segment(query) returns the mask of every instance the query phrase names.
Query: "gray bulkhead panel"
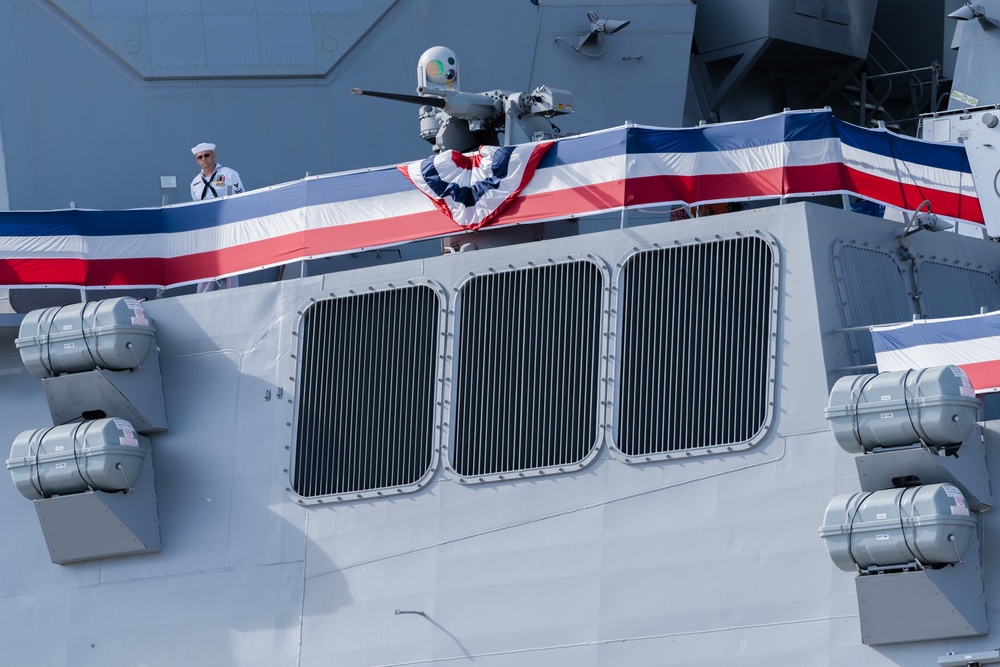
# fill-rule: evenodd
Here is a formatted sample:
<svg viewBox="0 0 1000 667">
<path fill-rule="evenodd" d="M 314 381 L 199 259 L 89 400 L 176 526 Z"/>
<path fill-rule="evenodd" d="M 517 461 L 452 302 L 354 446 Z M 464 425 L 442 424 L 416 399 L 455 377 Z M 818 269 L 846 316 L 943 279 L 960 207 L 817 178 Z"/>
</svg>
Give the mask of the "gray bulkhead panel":
<svg viewBox="0 0 1000 667">
<path fill-rule="evenodd" d="M 782 513 L 771 475 L 757 476 L 756 468 L 771 470 L 788 453 L 788 441 L 772 432 L 760 445 L 736 457 L 701 457 L 696 465 L 632 466 L 602 454 L 594 464 L 576 474 L 534 475 L 518 481 L 476 485 L 461 484 L 452 472 L 444 472 L 411 499 L 387 499 L 383 505 L 365 502 L 314 510 L 310 515 L 310 555 L 340 554 L 320 567 L 309 566 L 303 638 L 314 666 L 342 654 L 349 663 L 397 664 L 429 651 L 437 660 L 471 658 L 486 664 L 551 664 L 552 660 L 586 664 L 661 664 L 665 661 L 723 660 L 734 637 L 723 628 L 723 617 L 713 600 L 753 598 L 756 585 L 749 573 L 775 557 L 774 567 L 795 569 L 789 554 L 802 548 L 791 536 L 768 531 L 771 547 L 760 542 L 735 506 L 754 506 L 761 514 Z M 421 273 L 452 290 L 474 270 L 499 269 L 589 253 L 612 266 L 641 247 L 737 229 L 782 229 L 799 238 L 800 208 L 742 215 L 734 226 L 705 220 L 585 238 L 453 255 L 425 261 Z M 824 613 L 792 586 L 773 593 L 780 599 L 746 613 L 766 624 L 787 615 Z M 403 274 L 392 275 L 392 269 L 328 277 L 324 283 L 333 294 L 365 289 L 365 284 L 401 281 Z M 815 431 L 820 425 L 807 414 L 781 414 L 773 431 Z M 311 606 L 368 590 L 329 618 L 308 614 Z M 713 636 L 712 645 L 678 652 L 673 646 L 703 631 Z M 373 647 L 370 630 L 382 626 L 392 640 Z M 826 394 L 822 370 L 812 376 L 816 398 Z M 685 568 L 691 553 L 698 553 L 708 567 Z M 800 271 L 808 271 L 808 257 L 785 258 Z M 815 467 L 815 477 L 827 464 L 821 457 L 802 465 Z M 402 587 L 391 605 L 381 598 L 398 584 Z M 825 565 L 815 571 L 790 574 L 821 578 Z M 397 582 L 373 590 L 364 582 Z M 703 531 L 705 524 L 723 525 L 720 531 Z M 814 530 L 805 511 L 798 521 Z"/>
<path fill-rule="evenodd" d="M 4 587 L 0 621 L 14 639 L 2 645 L 21 664 L 61 658 L 80 665 L 134 653 L 146 664 L 392 664 L 474 658 L 478 664 L 728 664 L 769 665 L 779 658 L 805 664 L 893 664 L 899 648 L 862 645 L 852 576 L 833 567 L 815 530 L 828 499 L 857 485 L 853 458 L 834 443 L 821 412 L 837 366 L 850 364 L 848 349 L 830 332 L 842 325 L 830 257 L 840 237 L 889 240 L 892 223 L 816 206 L 799 204 L 511 247 L 476 251 L 279 283 L 147 302 L 156 326 L 170 431 L 153 434 L 162 552 L 62 567 L 50 564 L 32 509 L 10 484 L 0 484 L 0 502 L 16 539 L 4 542 L 0 555 L 7 570 L 19 574 Z M 605 436 L 597 459 L 577 473 L 542 475 L 470 486 L 442 468 L 416 493 L 306 509 L 288 491 L 296 379 L 295 350 L 298 313 L 310 300 L 418 278 L 442 284 L 449 300 L 470 271 L 586 254 L 612 268 L 640 248 L 759 233 L 775 240 L 779 265 L 773 417 L 760 443 L 744 451 L 632 465 L 609 455 Z M 0 422 L 0 433 L 12 440 L 26 419 L 48 420 L 41 387 L 18 367 L 12 343 L 5 342 L 0 393 L 8 405 L 29 401 L 25 416 Z M 69 636 L 41 641 L 32 607 L 73 628 Z M 947 235 L 926 242 L 974 255 L 989 244 Z M 129 620 L 126 634 L 96 618 L 94 606 L 118 610 Z M 946 642 L 926 642 L 918 651 L 928 662 L 950 650 Z M 987 572 L 988 595 L 999 587 Z M 1000 532 L 988 522 L 985 539 Z"/>
<path fill-rule="evenodd" d="M 423 159 L 432 148 L 419 137 L 418 106 L 350 95 L 352 87 L 414 94 L 417 58 L 433 44 L 449 46 L 460 58 L 462 90 L 473 92 L 498 89 L 529 92 L 541 84 L 573 92 L 575 112 L 558 121 L 564 133 L 581 133 L 633 122 L 672 127 L 682 126 L 695 8 L 688 0 L 648 3 L 599 2 L 590 4 L 513 2 L 487 9 L 479 2 L 443 0 L 430 7 L 420 0 L 305 0 L 226 3 L 137 3 L 117 0 L 13 0 L 0 4 L 0 122 L 10 208 L 20 211 L 71 207 L 113 209 L 190 202 L 188 184 L 198 170 L 188 148 L 206 140 L 217 144 L 218 163 L 236 169 L 250 190 L 318 174 Z M 562 37 L 575 45 L 590 29 L 587 11 L 633 23 L 608 39 L 601 58 L 586 57 L 555 38 Z"/>
<path fill-rule="evenodd" d="M 714 638 L 707 656 L 722 660 L 739 633 L 724 628 L 827 616 L 829 600 L 811 595 L 810 583 L 830 577 L 823 546 L 814 536 L 818 512 L 775 494 L 804 475 L 828 497 L 840 489 L 824 478 L 840 448 L 824 446 L 822 413 L 780 408 L 764 441 L 741 454 L 633 466 L 609 457 L 602 438 L 600 456 L 582 472 L 471 486 L 440 470 L 424 490 L 398 498 L 380 498 L 305 510 L 287 494 L 295 388 L 294 329 L 298 311 L 312 298 L 426 275 L 452 291 L 472 267 L 497 266 L 588 252 L 611 267 L 640 245 L 757 228 L 780 232 L 780 243 L 803 249 L 807 236 L 802 206 L 760 212 L 460 254 L 275 284 L 147 302 L 155 322 L 170 430 L 150 437 L 155 453 L 162 552 L 58 568 L 49 562 L 33 511 L 9 484 L 0 488 L 20 540 L 4 544 L 4 556 L 30 573 L 9 590 L 19 603 L 3 606 L 0 619 L 15 636 L 36 637 L 20 602 L 44 607 L 69 596 L 78 614 L 98 596 L 108 607 L 130 611 L 129 638 L 117 641 L 97 624 L 84 624 L 61 649 L 119 651 L 146 641 L 157 647 L 183 643 L 181 658 L 199 653 L 225 665 L 252 662 L 245 654 L 256 641 L 266 642 L 275 664 L 295 664 L 290 634 L 301 640 L 301 664 L 392 664 L 430 655 L 440 658 L 476 656 L 477 662 L 509 663 L 512 650 L 519 664 L 551 664 L 555 655 L 582 664 L 615 663 L 660 664 L 674 639 L 690 648 L 675 655 L 676 665 L 705 653 L 704 632 Z M 775 399 L 820 402 L 828 391 L 822 366 L 806 341 L 820 338 L 814 315 L 800 331 L 784 320 L 792 312 L 816 312 L 808 291 L 778 299 L 782 319 L 779 348 L 779 361 L 815 370 L 799 375 L 779 371 Z M 782 283 L 809 270 L 809 255 L 781 249 Z M 760 603 L 758 578 L 774 567 L 793 581 Z M 10 654 L 28 661 L 52 654 L 38 641 L 12 644 Z M 800 633 L 798 652 L 822 642 L 829 629 L 820 623 Z M 781 517 L 783 529 L 763 528 L 747 513 Z M 40 386 L 1 384 L 0 391 L 41 395 Z M 182 594 L 203 583 L 206 590 L 184 604 Z M 157 650 L 145 662 L 170 664 Z M 693 552 L 709 567 L 689 568 Z M 16 427 L 8 421 L 0 426 L 13 439 Z M 43 399 L 39 401 L 40 422 L 48 419 Z"/>
<path fill-rule="evenodd" d="M 429 641 L 437 658 L 468 656 L 495 665 L 514 652 L 519 664 L 541 664 L 557 655 L 580 664 L 724 664 L 730 643 L 742 637 L 759 651 L 769 641 L 782 641 L 782 657 L 808 655 L 812 641 L 828 646 L 829 634 L 820 639 L 816 626 L 777 630 L 791 618 L 851 614 L 851 623 L 831 631 L 843 652 L 859 640 L 853 582 L 830 574 L 826 565 L 812 562 L 822 551 L 808 541 L 786 542 L 798 528 L 814 535 L 816 518 L 803 493 L 804 488 L 844 489 L 854 476 L 852 459 L 834 451 L 828 435 L 805 405 L 826 403 L 826 370 L 815 353 L 819 341 L 841 316 L 811 300 L 812 290 L 795 288 L 808 278 L 830 284 L 829 256 L 835 237 L 827 228 L 863 234 L 870 220 L 822 208 L 807 208 L 808 225 L 797 206 L 656 228 L 629 229 L 624 239 L 613 233 L 600 236 L 601 258 L 614 265 L 638 247 L 696 237 L 706 240 L 731 229 L 762 229 L 777 236 L 781 258 L 777 413 L 773 427 L 761 445 L 739 455 L 632 467 L 604 456 L 580 474 L 471 487 L 445 473 L 409 502 L 392 500 L 393 511 L 364 502 L 311 513 L 309 530 L 324 534 L 324 546 L 310 545 L 319 553 L 343 553 L 336 570 L 310 570 L 316 586 L 306 592 L 306 609 L 337 591 L 343 575 L 348 591 L 366 587 L 368 581 L 411 582 L 403 594 L 400 616 L 376 594 L 336 615 L 337 623 L 306 617 L 303 640 L 317 652 L 311 664 L 320 664 L 344 647 L 351 662 L 402 663 Z M 426 261 L 424 274 L 447 286 L 456 283 L 474 267 L 543 262 L 552 243 Z M 330 276 L 327 285 L 335 293 L 365 287 L 365 274 Z M 396 642 L 373 649 L 364 636 L 367 628 L 388 623 Z M 585 239 L 560 240 L 558 256 L 576 253 Z M 838 593 L 813 598 L 796 590 L 800 585 L 814 592 L 819 581 Z M 741 657 L 751 664 L 766 664 L 759 652 Z M 709 645 L 693 639 L 702 632 L 714 636 Z M 395 281 L 403 277 L 381 274 L 367 279 Z M 844 352 L 833 352 L 832 364 L 847 358 Z M 690 568 L 693 553 L 704 567 Z M 757 597 L 762 589 L 769 591 L 766 604 Z M 875 221 L 880 230 L 892 229 L 888 223 Z M 774 587 L 772 574 L 786 584 Z"/>
<path fill-rule="evenodd" d="M 954 81 L 948 103 L 949 110 L 993 104 L 1000 101 L 1000 75 L 992 69 L 982 64 L 995 59 L 1000 45 L 1000 39 L 994 25 L 988 22 L 985 25 L 975 19 L 956 22 L 952 47 L 958 50 Z M 1000 19 L 1000 3 L 995 0 L 982 0 L 980 4 L 983 8 L 987 19 L 994 21 Z M 956 4 L 954 10 L 962 6 Z"/>
<path fill-rule="evenodd" d="M 792 2 L 777 0 L 700 0 L 699 11 L 706 20 L 701 24 L 697 36 L 702 53 L 725 49 L 757 40 L 769 39 L 803 45 L 854 58 L 863 58 L 867 52 L 876 5 L 865 0 L 799 0 Z M 784 70 L 791 71 L 802 67 L 804 63 L 787 63 Z"/>
<path fill-rule="evenodd" d="M 2 120 L 2 109 L 0 109 L 0 211 L 10 210 L 10 197 L 7 173 L 6 154 L 4 142 L 4 134 Z"/>
<path fill-rule="evenodd" d="M 372 28 L 372 24 L 394 4 L 391 0 L 267 0 L 261 2 L 205 4 L 199 1 L 179 0 L 162 5 L 131 2 L 127 0 L 48 0 L 112 55 L 145 79 L 195 79 L 221 77 L 254 78 L 265 77 L 324 76 Z"/>
</svg>

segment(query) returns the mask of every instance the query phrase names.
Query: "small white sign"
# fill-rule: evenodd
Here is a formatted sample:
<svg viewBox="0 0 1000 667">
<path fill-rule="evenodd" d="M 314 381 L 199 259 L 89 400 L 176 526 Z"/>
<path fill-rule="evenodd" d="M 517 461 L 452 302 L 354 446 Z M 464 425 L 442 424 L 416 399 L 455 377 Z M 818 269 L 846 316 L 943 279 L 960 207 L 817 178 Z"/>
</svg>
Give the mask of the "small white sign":
<svg viewBox="0 0 1000 667">
<path fill-rule="evenodd" d="M 160 175 L 160 183 L 161 189 L 171 189 L 177 187 L 177 179 L 175 175 L 164 176 Z"/>
<path fill-rule="evenodd" d="M 938 119 L 932 122 L 932 141 L 940 143 L 945 143 L 950 142 L 951 136 L 951 129 L 950 120 L 946 119 Z"/>
<path fill-rule="evenodd" d="M 972 96 L 953 89 L 951 93 L 951 98 L 969 106 L 979 106 L 979 99 Z"/>
</svg>

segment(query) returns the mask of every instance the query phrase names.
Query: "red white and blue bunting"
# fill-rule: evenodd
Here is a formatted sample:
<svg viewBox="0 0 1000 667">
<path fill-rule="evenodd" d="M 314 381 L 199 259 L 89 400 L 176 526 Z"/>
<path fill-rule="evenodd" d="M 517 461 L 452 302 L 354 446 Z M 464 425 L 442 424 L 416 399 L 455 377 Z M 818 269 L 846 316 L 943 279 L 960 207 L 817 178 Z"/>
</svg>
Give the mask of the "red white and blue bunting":
<svg viewBox="0 0 1000 667">
<path fill-rule="evenodd" d="M 0 212 L 0 286 L 176 286 L 309 259 L 463 233 L 464 229 L 538 222 L 657 205 L 695 205 L 845 192 L 911 212 L 928 199 L 935 214 L 977 223 L 984 221 L 964 146 L 926 142 L 879 130 L 863 129 L 835 119 L 828 111 L 785 112 L 751 121 L 672 129 L 628 126 L 533 145 L 525 158 L 518 146 L 509 156 L 507 180 L 498 177 L 498 187 L 486 189 L 471 207 L 468 200 L 442 214 L 445 203 L 413 186 L 426 175 L 414 179 L 414 165 L 392 166 L 309 178 L 219 199 L 157 208 L 115 211 Z M 497 154 L 495 149 L 478 158 L 438 156 L 432 164 L 445 191 L 465 176 L 472 191 L 483 181 L 469 165 L 476 163 L 496 177 Z"/>
</svg>

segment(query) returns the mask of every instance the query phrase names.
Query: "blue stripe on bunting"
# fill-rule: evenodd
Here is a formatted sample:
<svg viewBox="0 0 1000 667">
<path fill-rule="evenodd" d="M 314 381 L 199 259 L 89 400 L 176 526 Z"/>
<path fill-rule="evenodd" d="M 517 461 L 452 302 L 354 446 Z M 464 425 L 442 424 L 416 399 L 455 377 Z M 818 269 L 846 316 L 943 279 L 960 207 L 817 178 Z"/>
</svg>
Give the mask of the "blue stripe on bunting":
<svg viewBox="0 0 1000 667">
<path fill-rule="evenodd" d="M 786 142 L 839 138 L 845 144 L 864 151 L 912 163 L 971 175 L 971 169 L 963 146 L 951 144 L 936 144 L 888 132 L 861 128 L 837 119 L 828 111 L 790 112 L 749 121 L 670 130 L 651 128 L 629 128 L 627 147 L 629 154 L 650 153 L 696 153 L 735 150 Z"/>
<path fill-rule="evenodd" d="M 871 331 L 875 353 L 890 352 L 928 344 L 970 341 L 990 337 L 1000 336 L 1000 313 L 987 314 L 989 315 L 930 322 L 919 322 L 909 326 L 883 331 Z"/>
<path fill-rule="evenodd" d="M 299 208 L 409 191 L 414 186 L 394 167 L 381 167 L 368 170 L 331 175 L 248 192 L 240 197 L 208 201 L 181 207 L 101 211 L 81 210 L 9 212 L 0 210 L 0 236 L 77 236 L 86 237 L 187 232 L 215 227 L 257 217 L 285 212 Z M 538 169 L 564 165 L 623 154 L 625 128 L 616 129 L 557 141 L 541 160 Z"/>
<path fill-rule="evenodd" d="M 72 235 L 86 237 L 187 232 L 214 227 L 263 216 L 281 213 L 309 206 L 347 201 L 410 190 L 413 186 L 393 166 L 370 171 L 342 174 L 327 178 L 309 179 L 267 189 L 252 191 L 240 197 L 214 200 L 178 207 L 100 211 L 80 210 L 0 212 L 0 236 L 23 236 L 27 237 Z"/>
<path fill-rule="evenodd" d="M 703 153 L 743 149 L 785 142 L 832 138 L 837 136 L 835 120 L 829 111 L 814 112 L 792 112 L 765 117 L 757 120 L 668 130 L 653 128 L 629 128 L 627 146 L 629 154 L 652 153 Z"/>
<path fill-rule="evenodd" d="M 839 136 L 844 144 L 866 151 L 916 164 L 970 174 L 971 170 L 964 145 L 933 143 L 885 131 L 871 130 L 858 127 L 837 119 L 836 123 Z"/>
<path fill-rule="evenodd" d="M 629 128 L 619 127 L 589 135 L 560 139 L 554 142 L 552 146 L 544 155 L 538 165 L 537 169 L 561 166 L 622 155 L 625 151 L 627 134 L 632 132 L 636 128 Z"/>
</svg>

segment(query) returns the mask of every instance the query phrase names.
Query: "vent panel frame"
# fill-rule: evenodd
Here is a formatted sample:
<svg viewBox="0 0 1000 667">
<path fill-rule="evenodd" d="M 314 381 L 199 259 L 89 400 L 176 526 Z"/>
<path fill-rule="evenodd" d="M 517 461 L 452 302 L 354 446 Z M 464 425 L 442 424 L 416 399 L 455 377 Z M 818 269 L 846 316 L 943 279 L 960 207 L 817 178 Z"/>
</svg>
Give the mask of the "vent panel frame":
<svg viewBox="0 0 1000 667">
<path fill-rule="evenodd" d="M 441 405 L 446 316 L 445 294 L 440 285 L 427 279 L 412 279 L 405 286 L 383 285 L 313 300 L 300 311 L 295 330 L 297 336 L 295 365 L 291 455 L 288 493 L 301 505 L 332 503 L 412 493 L 424 488 L 439 468 Z"/>
<path fill-rule="evenodd" d="M 780 247 L 772 236 L 757 230 L 634 248 L 617 263 L 612 286 L 615 297 L 611 328 L 617 332 L 612 379 L 614 395 L 609 449 L 613 457 L 631 465 L 748 450 L 768 435 L 774 416 L 781 267 Z M 743 384 L 753 380 L 754 411 L 742 417 L 731 414 L 732 407 L 742 405 Z M 755 293 L 741 292 L 748 267 L 762 281 Z M 739 346 L 740 321 L 752 324 L 755 337 Z M 731 384 L 702 382 L 710 374 L 728 377 Z M 748 372 L 740 351 L 752 354 L 753 373 Z M 677 382 L 660 381 L 668 366 Z M 690 407 L 695 398 L 704 404 L 699 413 Z M 726 307 L 731 315 L 748 319 L 727 321 Z M 754 252 L 740 253 L 741 244 Z M 674 291 L 656 293 L 661 287 Z M 744 262 L 749 254 L 755 263 Z"/>
<path fill-rule="evenodd" d="M 927 259 L 918 259 L 917 268 L 920 273 L 921 296 L 925 318 L 930 319 L 957 317 L 979 314 L 984 308 L 986 313 L 1000 310 L 1000 282 L 995 274 L 980 266 L 973 266 L 967 261 L 935 257 Z"/>
<path fill-rule="evenodd" d="M 556 474 L 580 470 L 596 460 L 602 448 L 606 426 L 607 316 L 610 278 L 606 263 L 590 254 L 530 261 L 472 271 L 456 286 L 448 377 L 453 380 L 446 412 L 447 442 L 443 463 L 449 475 L 466 485 Z M 514 354 L 518 337 L 524 337 L 523 354 Z M 521 409 L 505 412 L 501 406 L 513 404 Z M 546 288 L 562 286 L 566 294 Z M 561 382 L 545 382 L 550 377 L 562 378 Z M 497 445 L 492 454 L 486 442 Z M 580 348 L 571 347 L 574 340 L 581 343 Z"/>
<path fill-rule="evenodd" d="M 833 268 L 844 326 L 848 329 L 843 334 L 855 370 L 874 368 L 875 358 L 870 332 L 859 328 L 877 325 L 898 323 L 912 320 L 914 313 L 912 284 L 909 270 L 898 256 L 898 248 L 887 248 L 879 244 L 838 239 L 833 247 Z M 872 284 L 881 285 L 880 291 L 870 290 Z"/>
</svg>

